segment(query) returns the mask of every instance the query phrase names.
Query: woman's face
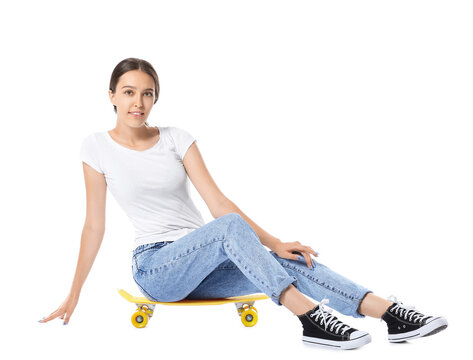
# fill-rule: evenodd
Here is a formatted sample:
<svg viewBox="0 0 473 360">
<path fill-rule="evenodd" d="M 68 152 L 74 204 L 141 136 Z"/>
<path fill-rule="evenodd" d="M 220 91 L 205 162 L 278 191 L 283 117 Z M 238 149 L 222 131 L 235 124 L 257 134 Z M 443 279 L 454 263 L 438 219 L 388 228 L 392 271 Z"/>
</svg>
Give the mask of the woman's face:
<svg viewBox="0 0 473 360">
<path fill-rule="evenodd" d="M 109 89 L 109 94 L 112 104 L 117 107 L 117 111 L 118 121 L 122 121 L 132 127 L 139 127 L 144 124 L 153 106 L 155 98 L 155 86 L 153 78 L 146 73 L 139 70 L 132 70 L 125 73 L 120 77 L 114 95 Z"/>
</svg>

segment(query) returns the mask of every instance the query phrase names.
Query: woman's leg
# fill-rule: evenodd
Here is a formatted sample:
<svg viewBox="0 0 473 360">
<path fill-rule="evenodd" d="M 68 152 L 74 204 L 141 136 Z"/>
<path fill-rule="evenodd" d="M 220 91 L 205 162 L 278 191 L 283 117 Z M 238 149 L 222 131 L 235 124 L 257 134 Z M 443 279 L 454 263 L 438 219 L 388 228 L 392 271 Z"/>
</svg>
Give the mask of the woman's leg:
<svg viewBox="0 0 473 360">
<path fill-rule="evenodd" d="M 286 307 L 293 312 L 293 314 L 298 316 L 306 313 L 310 310 L 314 308 L 314 303 L 302 294 L 295 286 L 291 284 L 288 288 L 283 291 L 280 297 L 280 302 Z"/>
<path fill-rule="evenodd" d="M 282 258 L 272 251 L 268 252 L 276 259 L 289 275 L 296 277 L 297 281 L 294 285 L 300 292 L 319 302 L 323 299 L 329 299 L 328 306 L 343 314 L 359 318 L 366 316 L 358 311 L 360 305 L 366 296 L 373 291 L 341 275 L 325 265 L 314 259 L 314 266 L 311 271 L 304 262 Z"/>
<path fill-rule="evenodd" d="M 281 258 L 274 253 L 266 250 L 253 230 L 237 213 L 230 213 L 209 223 L 176 241 L 168 244 L 156 251 L 146 251 L 133 257 L 133 276 L 145 296 L 153 300 L 162 301 L 176 301 L 186 298 L 210 298 L 235 296 L 264 291 L 278 305 L 284 305 L 296 315 L 302 314 L 316 305 L 300 293 L 302 293 L 318 301 L 328 297 L 331 307 L 344 314 L 356 317 L 365 317 L 357 311 L 361 300 L 369 290 L 362 287 L 334 272 L 327 267 L 315 261 L 314 270 L 310 270 L 303 262 Z"/>
<path fill-rule="evenodd" d="M 206 299 L 247 295 L 261 292 L 261 290 L 250 281 L 246 277 L 230 259 L 221 264 L 200 283 L 198 287 L 189 294 L 185 299 Z M 302 314 L 314 308 L 315 304 L 302 294 L 291 284 L 281 294 L 279 302 L 290 310 L 296 315 Z M 289 292 L 288 289 L 294 289 Z"/>
<path fill-rule="evenodd" d="M 314 260 L 315 265 L 313 270 L 308 269 L 306 263 L 282 258 L 273 252 L 263 249 L 275 258 L 289 275 L 298 280 L 287 287 L 281 294 L 279 301 L 296 315 L 303 314 L 315 306 L 304 294 L 319 302 L 325 298 L 329 299 L 329 306 L 342 314 L 358 317 L 372 316 L 376 315 L 380 308 L 380 304 L 384 305 L 385 300 L 376 296 L 369 290 L 338 274 L 326 266 Z M 190 293 L 187 298 L 192 299 L 225 297 L 242 295 L 260 292 L 259 288 L 252 284 L 230 259 L 221 264 L 202 281 L 197 288 Z"/>
<path fill-rule="evenodd" d="M 359 307 L 358 312 L 364 315 L 377 318 L 381 318 L 386 311 L 393 303 L 385 299 L 375 295 L 372 293 L 368 293 L 365 297 L 361 303 Z"/>
<path fill-rule="evenodd" d="M 297 279 L 288 274 L 275 258 L 268 253 L 253 230 L 238 213 L 230 213 L 211 222 L 173 242 L 169 243 L 155 251 L 144 251 L 133 256 L 132 266 L 134 279 L 145 296 L 153 300 L 169 302 L 177 301 L 185 298 L 211 273 L 221 264 L 230 259 L 252 284 L 253 289 L 266 294 L 280 307 L 279 299 L 281 292 Z"/>
</svg>

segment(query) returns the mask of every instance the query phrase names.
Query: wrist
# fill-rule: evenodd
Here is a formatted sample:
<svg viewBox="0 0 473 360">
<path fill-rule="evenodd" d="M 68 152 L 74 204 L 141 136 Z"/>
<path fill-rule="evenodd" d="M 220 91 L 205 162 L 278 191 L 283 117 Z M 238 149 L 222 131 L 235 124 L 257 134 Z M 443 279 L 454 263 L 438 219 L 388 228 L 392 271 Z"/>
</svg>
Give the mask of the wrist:
<svg viewBox="0 0 473 360">
<path fill-rule="evenodd" d="M 79 298 L 81 290 L 79 289 L 71 289 L 69 293 L 69 296 L 75 298 Z"/>
<path fill-rule="evenodd" d="M 270 249 L 274 251 L 282 242 L 281 240 L 275 237 L 272 237 L 265 239 L 265 242 L 263 244 L 270 248 Z"/>
</svg>

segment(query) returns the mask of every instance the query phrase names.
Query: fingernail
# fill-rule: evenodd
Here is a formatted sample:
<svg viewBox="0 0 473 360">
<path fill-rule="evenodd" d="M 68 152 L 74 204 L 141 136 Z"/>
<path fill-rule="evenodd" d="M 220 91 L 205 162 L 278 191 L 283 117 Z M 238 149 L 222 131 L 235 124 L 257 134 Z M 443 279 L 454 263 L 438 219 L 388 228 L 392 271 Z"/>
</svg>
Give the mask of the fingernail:
<svg viewBox="0 0 473 360">
<path fill-rule="evenodd" d="M 304 258 L 303 257 L 299 255 L 298 258 L 299 261 L 304 261 Z"/>
<path fill-rule="evenodd" d="M 37 322 L 40 322 L 46 318 L 44 317 Z"/>
<path fill-rule="evenodd" d="M 63 325 L 67 325 L 65 321 L 64 320 Z"/>
</svg>

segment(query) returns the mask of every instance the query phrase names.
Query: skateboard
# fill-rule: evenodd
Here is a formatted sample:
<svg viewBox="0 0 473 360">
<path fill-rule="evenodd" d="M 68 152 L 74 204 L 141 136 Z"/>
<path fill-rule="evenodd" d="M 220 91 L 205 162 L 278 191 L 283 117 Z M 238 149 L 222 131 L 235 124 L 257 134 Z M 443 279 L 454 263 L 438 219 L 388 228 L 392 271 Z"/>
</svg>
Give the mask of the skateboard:
<svg viewBox="0 0 473 360">
<path fill-rule="evenodd" d="M 132 324 L 137 328 L 143 328 L 147 325 L 148 321 L 153 315 L 156 304 L 176 306 L 190 306 L 213 305 L 217 305 L 231 303 L 235 303 L 238 315 L 241 319 L 242 323 L 247 327 L 253 327 L 258 321 L 257 310 L 253 305 L 255 301 L 260 300 L 269 299 L 269 297 L 263 294 L 255 294 L 240 296 L 223 298 L 182 300 L 175 302 L 161 302 L 149 300 L 145 297 L 135 297 L 122 289 L 118 289 L 119 294 L 129 301 L 136 304 L 137 309 L 131 318 Z"/>
</svg>

